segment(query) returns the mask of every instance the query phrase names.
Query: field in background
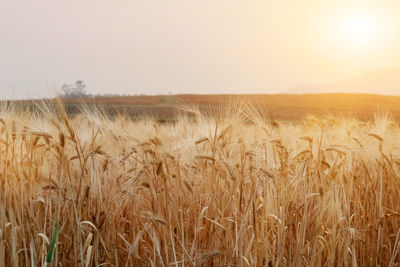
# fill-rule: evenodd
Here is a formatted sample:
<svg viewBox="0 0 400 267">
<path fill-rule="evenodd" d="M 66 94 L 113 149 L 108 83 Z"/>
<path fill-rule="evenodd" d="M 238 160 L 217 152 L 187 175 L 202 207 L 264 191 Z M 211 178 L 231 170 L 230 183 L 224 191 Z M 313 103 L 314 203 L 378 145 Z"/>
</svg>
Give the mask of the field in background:
<svg viewBox="0 0 400 267">
<path fill-rule="evenodd" d="M 125 96 L 103 97 L 90 97 L 82 99 L 64 99 L 66 109 L 69 114 L 78 114 L 83 102 L 88 109 L 102 110 L 105 114 L 114 116 L 118 114 L 123 114 L 132 117 L 139 117 L 143 115 L 150 115 L 161 121 L 174 121 L 178 112 L 181 108 L 182 104 L 187 105 L 197 105 L 203 113 L 207 113 L 211 109 L 220 109 L 230 105 L 234 102 L 240 101 L 255 102 L 262 110 L 268 114 L 271 120 L 295 120 L 302 119 L 306 114 L 321 115 L 332 114 L 339 116 L 351 117 L 363 120 L 371 120 L 376 111 L 390 112 L 394 119 L 400 119 L 400 97 L 362 94 L 325 94 L 293 95 L 284 94 L 280 95 L 168 95 L 146 96 Z M 32 106 L 32 101 L 20 101 L 17 105 L 24 106 Z M 46 100 L 45 102 L 50 104 L 57 105 L 55 100 Z"/>
<path fill-rule="evenodd" d="M 205 117 L 199 109 L 186 110 L 191 117 L 184 114 L 176 117 L 175 123 L 161 124 L 150 117 L 133 121 L 126 117 L 115 117 L 112 121 L 87 109 L 70 119 L 61 107 L 39 104 L 36 113 L 25 112 L 3 104 L 0 110 L 0 266 L 42 265 L 47 261 L 52 264 L 95 266 L 104 263 L 123 266 L 274 266 L 300 265 L 319 266 L 377 265 L 386 266 L 399 264 L 400 218 L 400 148 L 398 141 L 400 126 L 383 113 L 378 113 L 369 121 L 329 116 L 316 117 L 311 116 L 295 121 L 276 120 L 273 124 L 262 110 L 251 104 L 231 103 L 218 113 L 210 112 Z"/>
</svg>

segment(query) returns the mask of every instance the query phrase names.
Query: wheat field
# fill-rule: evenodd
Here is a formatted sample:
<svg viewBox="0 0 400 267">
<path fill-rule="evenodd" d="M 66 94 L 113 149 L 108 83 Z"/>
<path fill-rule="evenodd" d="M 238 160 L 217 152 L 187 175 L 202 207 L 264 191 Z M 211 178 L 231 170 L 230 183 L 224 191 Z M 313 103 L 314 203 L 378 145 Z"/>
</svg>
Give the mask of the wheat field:
<svg viewBox="0 0 400 267">
<path fill-rule="evenodd" d="M 233 103 L 227 108 L 204 115 L 196 108 L 186 107 L 175 123 L 162 124 L 148 117 L 133 120 L 122 116 L 110 119 L 99 111 L 93 112 L 82 109 L 82 114 L 69 118 L 61 105 L 57 108 L 38 104 L 40 112 L 28 112 L 6 105 L 0 106 L 0 266 L 255 266 L 395 266 L 399 264 L 400 218 L 400 125 L 384 113 L 377 113 L 374 120 L 367 121 L 335 116 L 309 117 L 296 121 L 269 121 L 267 114 L 253 104 Z"/>
</svg>

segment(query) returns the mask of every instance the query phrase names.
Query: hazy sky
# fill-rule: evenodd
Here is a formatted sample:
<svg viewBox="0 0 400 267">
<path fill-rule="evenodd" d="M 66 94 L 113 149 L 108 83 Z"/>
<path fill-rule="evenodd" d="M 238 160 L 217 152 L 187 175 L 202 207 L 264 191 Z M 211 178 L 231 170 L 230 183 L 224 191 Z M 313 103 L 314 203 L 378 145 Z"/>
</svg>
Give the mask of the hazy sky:
<svg viewBox="0 0 400 267">
<path fill-rule="evenodd" d="M 361 1 L 285 0 L 244 1 L 240 0 L 126 0 L 67 0 L 0 0 L 0 98 L 13 97 L 21 98 L 46 96 L 65 83 L 72 83 L 78 79 L 85 80 L 90 93 L 152 94 L 181 93 L 278 93 L 298 84 L 340 81 L 370 71 L 400 67 L 400 0 Z"/>
</svg>

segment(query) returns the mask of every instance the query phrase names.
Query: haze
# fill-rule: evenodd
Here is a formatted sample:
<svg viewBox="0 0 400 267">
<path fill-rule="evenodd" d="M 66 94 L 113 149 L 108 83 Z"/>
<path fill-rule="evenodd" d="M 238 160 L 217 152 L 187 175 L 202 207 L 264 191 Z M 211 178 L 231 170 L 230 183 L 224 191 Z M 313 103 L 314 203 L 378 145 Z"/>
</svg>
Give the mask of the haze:
<svg viewBox="0 0 400 267">
<path fill-rule="evenodd" d="M 388 70 L 391 74 L 385 84 L 394 89 L 388 94 L 396 94 L 398 81 L 392 71 L 400 68 L 400 0 L 362 1 L 322 1 L 318 0 L 244 1 L 227 0 L 171 1 L 97 1 L 0 0 L 0 98 L 26 98 L 49 97 L 65 83 L 72 83 L 79 79 L 84 80 L 88 87 L 88 92 L 94 94 L 115 93 L 119 94 L 238 93 L 281 93 L 302 84 L 315 84 L 334 83 L 361 77 L 366 73 Z M 354 88 L 356 92 L 377 93 L 380 88 Z M 354 89 L 343 86 L 350 92 Z"/>
</svg>

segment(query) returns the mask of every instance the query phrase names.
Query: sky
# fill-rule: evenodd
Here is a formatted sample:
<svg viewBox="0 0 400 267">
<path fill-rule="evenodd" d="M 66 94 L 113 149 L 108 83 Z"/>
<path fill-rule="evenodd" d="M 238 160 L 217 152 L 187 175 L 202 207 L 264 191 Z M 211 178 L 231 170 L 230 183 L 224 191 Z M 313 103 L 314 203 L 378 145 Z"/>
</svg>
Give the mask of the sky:
<svg viewBox="0 0 400 267">
<path fill-rule="evenodd" d="M 233 93 L 279 93 L 300 84 L 337 82 L 359 76 L 372 71 L 400 69 L 400 0 L 361 1 L 351 0 L 250 0 L 144 0 L 84 0 L 0 0 L 0 98 L 27 98 L 50 97 L 64 84 L 71 84 L 78 80 L 84 80 L 89 94 L 179 94 L 183 93 L 204 94 Z"/>
</svg>

